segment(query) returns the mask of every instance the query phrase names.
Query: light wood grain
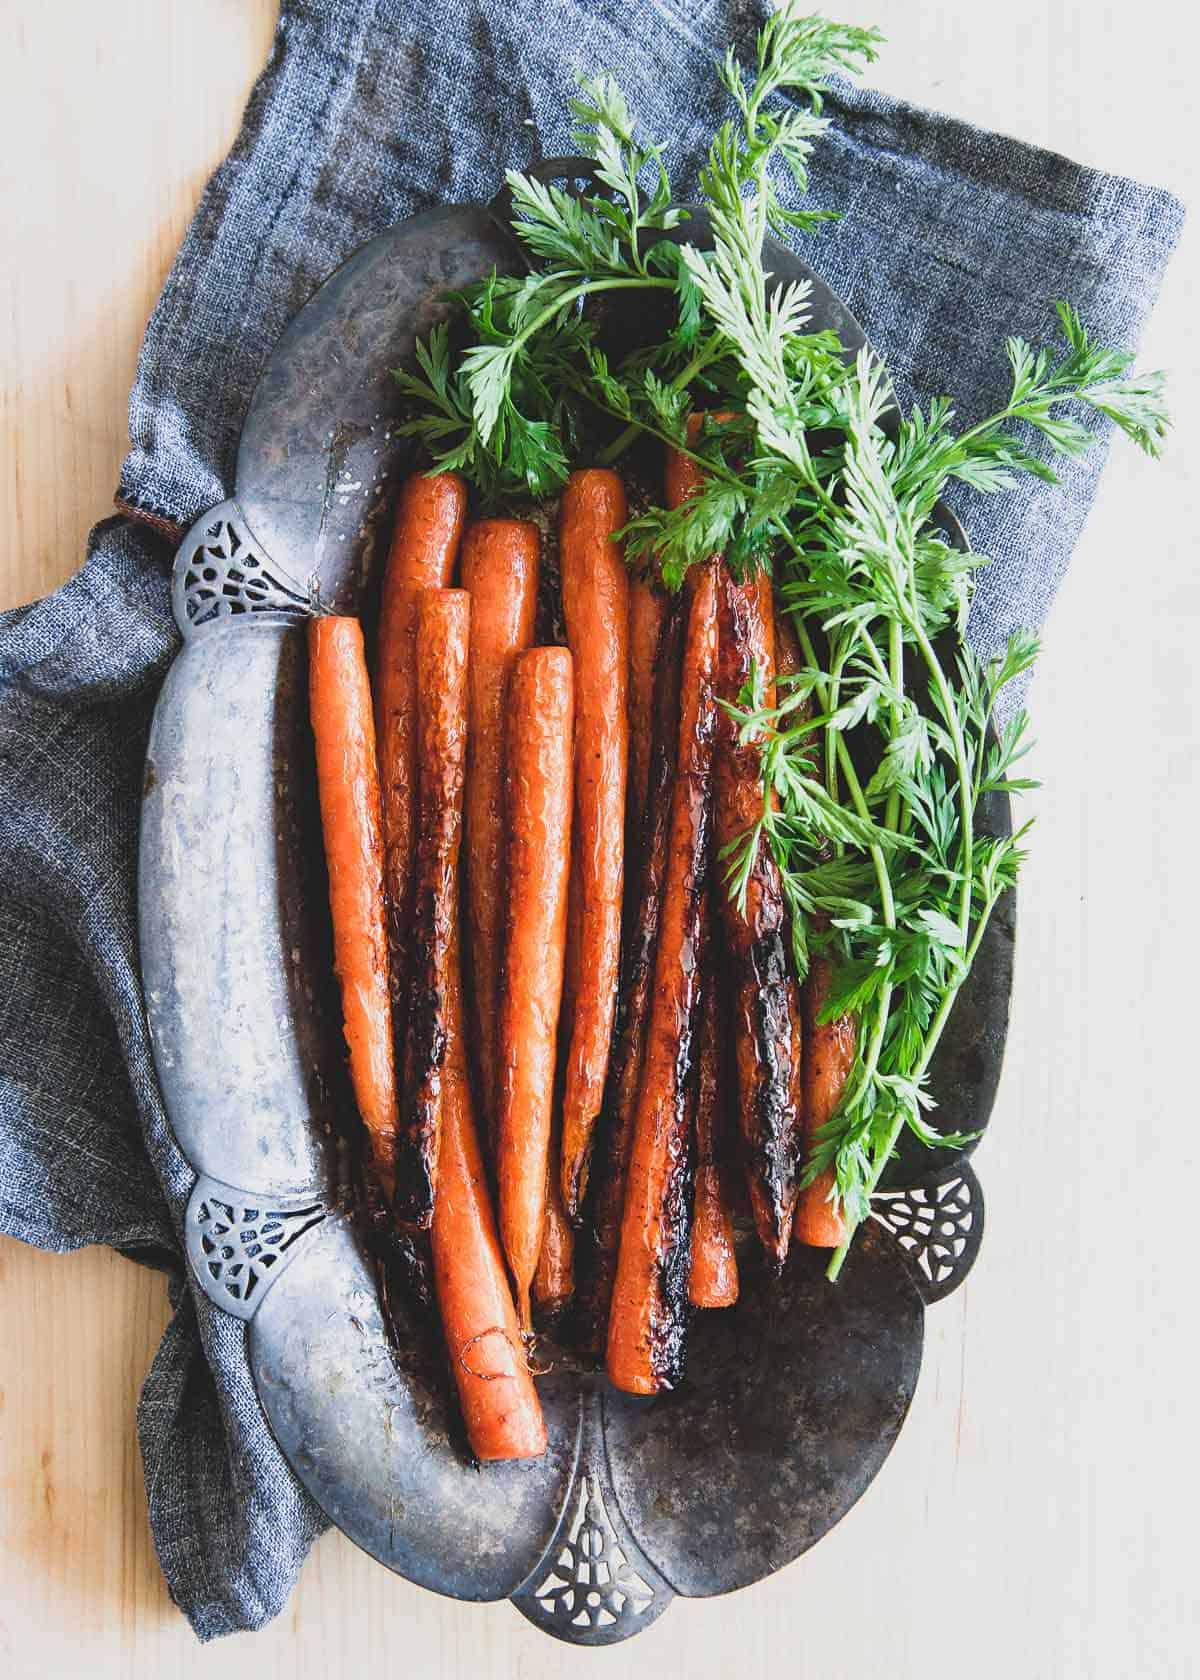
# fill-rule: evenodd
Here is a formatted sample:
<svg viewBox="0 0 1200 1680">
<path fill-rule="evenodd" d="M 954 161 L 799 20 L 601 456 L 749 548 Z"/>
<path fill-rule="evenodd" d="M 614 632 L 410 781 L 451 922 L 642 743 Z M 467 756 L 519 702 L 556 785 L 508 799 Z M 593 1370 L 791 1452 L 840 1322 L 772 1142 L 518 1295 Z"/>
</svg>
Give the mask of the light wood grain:
<svg viewBox="0 0 1200 1680">
<path fill-rule="evenodd" d="M 55 1258 L 0 1244 L 0 1658 L 5 1674 L 119 1679 L 215 1673 L 220 1663 L 313 1680 L 344 1671 L 537 1680 L 587 1668 L 691 1680 L 784 1667 L 795 1680 L 961 1680 L 1154 1680 L 1196 1672 L 1194 1306 L 1188 1197 L 1197 1169 L 1191 956 L 1200 933 L 1191 885 L 1199 807 L 1196 754 L 1200 579 L 1193 549 L 1200 516 L 1193 464 L 1200 455 L 1194 233 L 1176 257 L 1145 351 L 1173 369 L 1178 430 L 1168 463 L 1156 469 L 1119 447 L 1050 627 L 1035 693 L 1039 822 L 1024 888 L 1012 1037 L 993 1130 L 979 1157 L 990 1222 L 982 1259 L 968 1286 L 930 1314 L 921 1389 L 896 1451 L 864 1501 L 807 1559 L 735 1599 L 678 1605 L 640 1640 L 602 1658 L 572 1654 L 535 1634 L 506 1607 L 455 1607 L 392 1578 L 335 1534 L 318 1544 L 288 1612 L 265 1634 L 202 1652 L 168 1602 L 152 1555 L 132 1411 L 167 1312 L 161 1280 L 103 1252 Z M 88 526 L 107 513 L 125 438 L 125 405 L 141 330 L 205 177 L 226 149 L 273 26 L 269 0 L 4 0 L 0 5 L 0 227 L 4 227 L 0 436 L 0 604 L 28 599 L 63 579 L 78 561 Z M 1004 7 L 896 0 L 845 8 L 894 37 L 876 74 L 880 85 L 1077 157 L 1194 193 L 1197 121 L 1189 54 L 1158 49 L 1179 35 L 1174 1 L 1012 0 Z"/>
</svg>

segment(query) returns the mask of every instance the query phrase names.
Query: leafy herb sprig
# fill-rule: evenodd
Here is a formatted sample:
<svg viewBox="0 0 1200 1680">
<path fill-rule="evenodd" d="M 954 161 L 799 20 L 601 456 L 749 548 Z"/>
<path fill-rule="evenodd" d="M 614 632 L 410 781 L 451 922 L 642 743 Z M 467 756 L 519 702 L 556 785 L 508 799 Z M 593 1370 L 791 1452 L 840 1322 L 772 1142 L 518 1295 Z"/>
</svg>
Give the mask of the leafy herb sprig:
<svg viewBox="0 0 1200 1680">
<path fill-rule="evenodd" d="M 738 572 L 768 566 L 799 633 L 806 666 L 767 707 L 758 673 L 733 708 L 743 733 L 763 744 L 764 798 L 760 819 L 721 861 L 730 893 L 741 894 L 760 845 L 771 847 L 791 909 L 796 969 L 805 973 L 813 940 L 833 955 L 836 975 L 824 1016 L 857 1015 L 859 1051 L 838 1110 L 816 1139 L 804 1172 L 807 1183 L 829 1170 L 852 1236 L 905 1127 L 928 1145 L 965 1142 L 933 1127 L 929 1064 L 998 901 L 1016 879 L 1028 825 L 1009 837 L 979 830 L 983 796 L 1033 786 L 1016 772 L 1027 743 L 1024 713 L 991 732 L 997 697 L 1033 664 L 1037 640 L 1018 630 L 1000 659 L 983 664 L 961 640 L 982 555 L 959 552 L 937 522 L 938 501 L 952 480 L 991 494 L 1029 477 L 1053 483 L 1055 459 L 1081 455 L 1107 417 L 1151 456 L 1159 454 L 1167 429 L 1161 376 L 1134 373 L 1130 355 L 1097 345 L 1069 304 L 1056 306 L 1065 346 L 1057 353 L 1009 339 L 1010 397 L 993 416 L 959 431 L 947 399 L 899 415 L 881 366 L 866 352 L 848 361 L 833 336 L 809 330 L 809 287 L 776 284 L 765 265 L 767 235 L 809 231 L 829 215 L 799 206 L 830 76 L 873 60 L 879 33 L 828 22 L 786 2 L 763 27 L 749 72 L 730 53 L 719 71 L 733 110 L 714 137 L 699 181 L 713 236 L 710 250 L 662 236 L 680 224 L 659 144 L 640 141 L 622 93 L 609 76 L 584 79 L 571 106 L 605 191 L 580 198 L 511 172 L 515 234 L 540 266 L 523 278 L 493 277 L 463 297 L 467 349 L 456 355 L 445 327 L 418 348 L 418 372 L 397 374 L 414 407 L 405 429 L 426 443 L 438 468 L 464 471 L 489 495 L 554 493 L 581 454 L 611 462 L 640 436 L 668 442 L 704 464 L 705 487 L 680 509 L 646 508 L 626 529 L 627 554 L 678 588 L 690 564 L 719 550 Z M 610 366 L 584 301 L 619 290 L 659 293 L 671 316 L 665 337 Z M 737 416 L 687 439 L 686 414 L 716 397 Z M 846 1244 L 829 1265 L 836 1278 Z"/>
</svg>

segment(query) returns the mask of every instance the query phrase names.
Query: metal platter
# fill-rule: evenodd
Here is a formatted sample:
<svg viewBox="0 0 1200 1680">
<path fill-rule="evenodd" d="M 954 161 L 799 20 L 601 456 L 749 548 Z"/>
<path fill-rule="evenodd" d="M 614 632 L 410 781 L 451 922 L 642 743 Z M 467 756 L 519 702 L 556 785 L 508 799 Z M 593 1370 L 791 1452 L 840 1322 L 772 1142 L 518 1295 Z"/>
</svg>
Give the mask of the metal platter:
<svg viewBox="0 0 1200 1680">
<path fill-rule="evenodd" d="M 645 1402 L 616 1393 L 602 1376 L 564 1361 L 539 1383 L 551 1445 L 541 1461 L 476 1468 L 462 1449 L 444 1355 L 401 1307 L 386 1320 L 339 1168 L 339 1143 L 351 1111 L 335 995 L 307 713 L 304 620 L 316 608 L 369 612 L 377 539 L 406 456 L 392 430 L 397 404 L 390 372 L 448 310 L 446 295 L 491 271 L 520 272 L 524 259 L 494 208 L 473 204 L 433 210 L 391 229 L 358 252 L 318 290 L 277 343 L 248 410 L 238 458 L 236 497 L 203 515 L 176 558 L 173 604 L 184 642 L 159 698 L 146 765 L 140 869 L 141 960 L 158 1073 L 174 1131 L 197 1176 L 186 1219 L 194 1281 L 221 1309 L 247 1321 L 249 1355 L 263 1411 L 294 1471 L 335 1523 L 388 1567 L 428 1588 L 466 1601 L 508 1598 L 542 1630 L 576 1644 L 614 1643 L 650 1624 L 675 1597 L 706 1596 L 748 1585 L 794 1559 L 831 1528 L 869 1485 L 896 1439 L 918 1381 L 925 1306 L 961 1283 L 977 1253 L 984 1223 L 981 1190 L 963 1154 L 901 1153 L 836 1287 L 825 1282 L 821 1254 L 796 1249 L 780 1284 L 749 1272 L 736 1308 L 697 1316 L 688 1378 L 678 1391 Z M 1014 916 L 1011 900 L 996 914 L 934 1067 L 940 1119 L 947 1129 L 983 1131 L 994 1097 L 1007 1026 Z M 814 327 L 835 329 L 851 351 L 865 340 L 843 304 L 787 250 L 775 246 L 770 259 L 779 278 L 811 280 Z M 582 160 L 553 160 L 543 177 L 585 178 Z M 986 820 L 1006 825 L 1007 808 L 994 800 Z M 703 222 L 690 222 L 686 237 L 703 243 Z"/>
</svg>

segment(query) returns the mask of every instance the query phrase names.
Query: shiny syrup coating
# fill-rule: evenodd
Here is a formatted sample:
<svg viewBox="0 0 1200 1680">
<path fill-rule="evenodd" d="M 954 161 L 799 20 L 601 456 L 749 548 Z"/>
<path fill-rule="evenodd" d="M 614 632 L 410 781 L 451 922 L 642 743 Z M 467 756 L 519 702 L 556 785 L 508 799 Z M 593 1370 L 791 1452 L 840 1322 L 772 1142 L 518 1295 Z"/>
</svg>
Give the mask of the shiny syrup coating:
<svg viewBox="0 0 1200 1680">
<path fill-rule="evenodd" d="M 409 948 L 404 1076 L 397 1158 L 396 1214 L 403 1222 L 427 1228 L 433 1218 L 442 1104 L 442 1070 L 446 1047 L 450 951 L 458 932 L 459 868 L 467 734 L 467 676 L 471 598 L 462 590 L 428 589 L 420 598 L 416 644 L 418 800 Z"/>
</svg>

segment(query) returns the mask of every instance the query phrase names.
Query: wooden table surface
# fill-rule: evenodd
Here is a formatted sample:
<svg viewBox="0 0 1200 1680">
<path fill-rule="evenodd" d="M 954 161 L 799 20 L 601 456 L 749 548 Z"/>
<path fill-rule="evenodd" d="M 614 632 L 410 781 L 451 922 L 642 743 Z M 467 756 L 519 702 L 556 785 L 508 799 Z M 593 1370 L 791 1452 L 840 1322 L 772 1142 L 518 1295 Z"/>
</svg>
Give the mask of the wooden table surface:
<svg viewBox="0 0 1200 1680">
<path fill-rule="evenodd" d="M 667 1680 L 786 1670 L 796 1680 L 1041 1680 L 1146 1680 L 1197 1673 L 1195 1310 L 1188 1196 L 1197 1175 L 1196 1083 L 1187 1072 L 1196 984 L 1197 718 L 1200 624 L 1196 230 L 1177 254 L 1144 348 L 1147 361 L 1172 368 L 1177 434 L 1161 467 L 1118 445 L 1050 626 L 1034 694 L 1039 819 L 1024 885 L 1012 1030 L 996 1116 L 978 1160 L 988 1199 L 988 1239 L 970 1283 L 929 1314 L 921 1387 L 899 1444 L 867 1497 L 809 1557 L 733 1599 L 681 1604 L 619 1655 L 577 1656 L 537 1634 L 506 1606 L 458 1607 L 393 1578 L 335 1533 L 318 1543 L 286 1614 L 253 1640 L 201 1650 L 169 1602 L 152 1552 L 133 1423 L 135 1398 L 168 1314 L 163 1280 L 103 1251 L 56 1258 L 0 1242 L 0 1663 L 6 1676 L 215 1676 L 223 1667 L 323 1680 L 336 1671 L 531 1679 L 585 1669 Z M 90 525 L 107 514 L 126 437 L 126 403 L 141 331 L 205 179 L 227 148 L 273 29 L 273 0 L 0 0 L 0 227 L 4 228 L 0 314 L 0 607 L 49 590 L 78 564 Z M 1198 112 L 1175 0 L 1015 0 L 991 9 L 954 0 L 861 0 L 847 12 L 883 25 L 894 41 L 875 72 L 881 86 L 1088 161 L 1195 194 Z"/>
</svg>

